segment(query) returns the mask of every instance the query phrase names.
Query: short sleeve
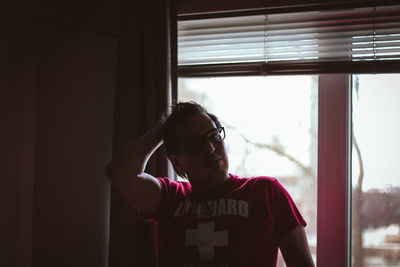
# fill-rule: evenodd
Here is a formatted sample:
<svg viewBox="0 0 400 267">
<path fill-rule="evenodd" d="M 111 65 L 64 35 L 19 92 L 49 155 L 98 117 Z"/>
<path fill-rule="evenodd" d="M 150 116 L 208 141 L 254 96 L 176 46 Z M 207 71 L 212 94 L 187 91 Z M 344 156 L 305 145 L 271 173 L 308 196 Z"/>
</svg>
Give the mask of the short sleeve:
<svg viewBox="0 0 400 267">
<path fill-rule="evenodd" d="M 298 225 L 306 226 L 306 223 L 296 205 L 290 195 L 284 187 L 274 178 L 272 181 L 270 194 L 271 193 L 272 210 L 274 214 L 273 216 L 276 223 L 276 227 L 277 239 L 279 241 Z"/>
<path fill-rule="evenodd" d="M 178 199 L 187 193 L 188 189 L 188 183 L 174 181 L 166 177 L 162 178 L 157 178 L 157 179 L 161 186 L 162 193 L 162 197 L 160 205 L 155 213 L 151 215 L 146 215 L 139 211 L 139 216 L 142 220 L 147 221 L 158 223 L 168 216 L 168 214 L 172 214 L 173 205 Z"/>
</svg>

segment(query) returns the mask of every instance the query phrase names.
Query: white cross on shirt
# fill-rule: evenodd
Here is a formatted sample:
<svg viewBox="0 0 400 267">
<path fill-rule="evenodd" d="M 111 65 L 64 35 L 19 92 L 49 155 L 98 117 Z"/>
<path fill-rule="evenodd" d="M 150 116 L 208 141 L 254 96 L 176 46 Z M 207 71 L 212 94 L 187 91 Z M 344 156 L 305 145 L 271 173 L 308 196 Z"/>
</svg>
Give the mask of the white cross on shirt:
<svg viewBox="0 0 400 267">
<path fill-rule="evenodd" d="M 217 231 L 219 232 L 214 231 L 215 226 L 215 222 L 211 222 L 200 222 L 197 229 L 186 229 L 186 240 L 185 245 L 194 245 L 198 246 L 200 259 L 205 260 L 211 260 L 215 258 L 214 247 L 217 246 L 228 246 L 228 230 L 221 231 Z"/>
</svg>

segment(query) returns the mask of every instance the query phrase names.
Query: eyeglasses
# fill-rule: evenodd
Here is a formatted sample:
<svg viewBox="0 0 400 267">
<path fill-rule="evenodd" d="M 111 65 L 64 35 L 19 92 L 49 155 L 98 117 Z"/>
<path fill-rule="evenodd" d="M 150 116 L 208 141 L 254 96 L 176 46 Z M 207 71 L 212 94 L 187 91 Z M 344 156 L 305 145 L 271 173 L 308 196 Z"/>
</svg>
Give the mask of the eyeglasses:
<svg viewBox="0 0 400 267">
<path fill-rule="evenodd" d="M 218 127 L 213 129 L 212 129 L 203 135 L 190 138 L 183 143 L 181 147 L 181 151 L 185 153 L 190 154 L 195 153 L 205 148 L 206 142 L 204 141 L 208 140 L 213 143 L 218 143 L 223 141 L 225 137 L 225 132 L 224 127 Z"/>
</svg>

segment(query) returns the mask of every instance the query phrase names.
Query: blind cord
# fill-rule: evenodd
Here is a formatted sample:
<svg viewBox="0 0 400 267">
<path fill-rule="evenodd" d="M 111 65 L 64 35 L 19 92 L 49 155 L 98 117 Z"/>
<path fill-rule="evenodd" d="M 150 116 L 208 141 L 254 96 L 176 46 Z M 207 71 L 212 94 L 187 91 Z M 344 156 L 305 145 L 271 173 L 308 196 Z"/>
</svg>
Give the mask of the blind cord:
<svg viewBox="0 0 400 267">
<path fill-rule="evenodd" d="M 267 28 L 268 20 L 268 16 L 266 13 L 265 17 L 264 26 L 264 59 L 267 64 L 268 62 L 267 46 L 268 40 L 267 40 L 268 38 L 268 33 Z"/>
<path fill-rule="evenodd" d="M 376 6 L 374 6 L 373 9 L 373 53 L 374 61 L 376 61 L 376 34 L 375 30 L 376 22 Z"/>
</svg>

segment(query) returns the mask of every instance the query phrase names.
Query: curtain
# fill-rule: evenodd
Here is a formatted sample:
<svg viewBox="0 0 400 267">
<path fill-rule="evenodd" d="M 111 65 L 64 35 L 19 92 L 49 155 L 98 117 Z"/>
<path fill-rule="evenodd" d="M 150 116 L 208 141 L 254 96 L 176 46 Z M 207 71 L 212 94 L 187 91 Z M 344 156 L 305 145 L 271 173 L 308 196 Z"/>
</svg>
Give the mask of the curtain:
<svg viewBox="0 0 400 267">
<path fill-rule="evenodd" d="M 112 133 L 116 39 L 112 34 L 107 34 L 112 22 L 103 17 L 114 17 L 111 6 L 99 15 L 92 13 L 88 21 L 96 32 L 81 27 L 81 16 L 85 15 L 85 5 L 94 9 L 93 2 L 56 1 L 46 3 L 19 1 L 2 1 L 0 5 L 0 123 L 1 127 L 0 140 L 0 212 L 0 266 L 15 267 L 85 267 L 89 266 L 104 267 L 108 265 L 109 193 L 110 185 L 105 178 L 104 167 L 110 158 Z M 62 9 L 66 12 L 61 15 L 56 11 Z"/>
<path fill-rule="evenodd" d="M 154 126 L 157 120 L 168 108 L 171 102 L 173 92 L 172 88 L 176 88 L 176 25 L 175 4 L 173 0 L 148 0 L 139 2 L 126 0 L 122 1 L 117 64 L 117 72 L 115 96 L 114 125 L 113 153 L 116 153 L 126 145 L 134 138 L 142 134 Z M 141 221 L 138 217 L 137 211 L 128 205 L 126 201 L 113 189 L 111 197 L 109 267 L 134 266 L 158 266 L 159 258 L 159 245 L 156 225 Z M 168 175 L 168 164 L 167 159 L 163 151 L 159 149 L 152 157 L 149 162 L 146 171 L 157 177 Z"/>
</svg>

